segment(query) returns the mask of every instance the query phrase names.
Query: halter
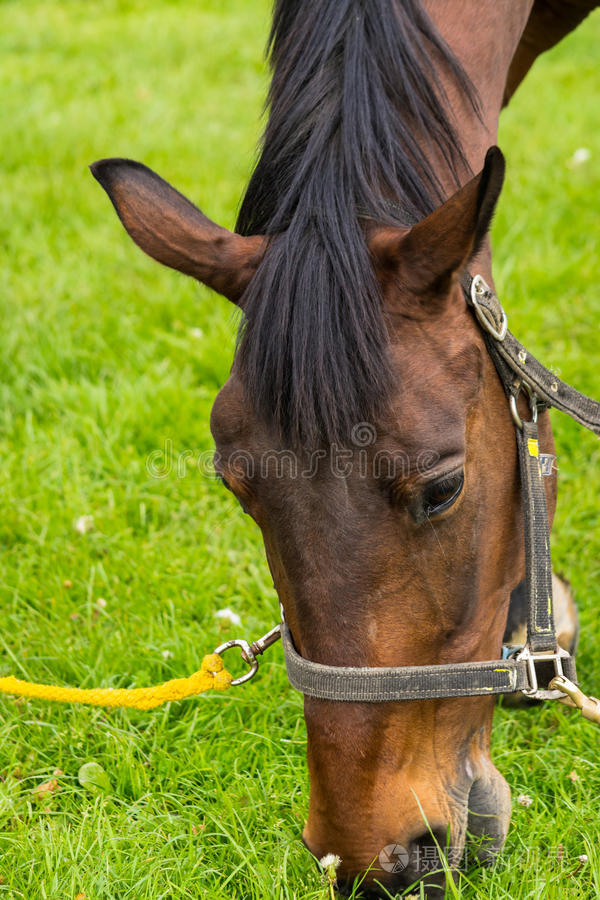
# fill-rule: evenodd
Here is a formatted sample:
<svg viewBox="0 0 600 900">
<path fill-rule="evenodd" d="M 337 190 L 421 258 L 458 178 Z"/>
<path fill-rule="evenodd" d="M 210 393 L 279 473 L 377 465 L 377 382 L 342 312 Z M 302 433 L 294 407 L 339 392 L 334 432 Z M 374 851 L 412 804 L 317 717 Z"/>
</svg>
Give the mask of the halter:
<svg viewBox="0 0 600 900">
<path fill-rule="evenodd" d="M 557 408 L 596 434 L 600 436 L 600 404 L 575 390 L 542 365 L 516 340 L 507 327 L 507 317 L 498 298 L 480 275 L 471 276 L 467 274 L 462 283 L 465 299 L 482 331 L 486 346 L 505 390 L 516 432 L 522 492 L 528 609 L 527 638 L 524 646 L 504 646 L 502 660 L 399 667 L 364 667 L 323 665 L 303 658 L 297 651 L 282 612 L 282 622 L 257 642 L 231 641 L 219 648 L 218 653 L 232 646 L 240 646 L 245 660 L 252 668 L 238 682 L 249 680 L 258 668 L 257 656 L 281 637 L 289 681 L 297 689 L 310 697 L 338 701 L 365 702 L 398 701 L 493 695 L 520 692 L 536 700 L 554 699 L 580 708 L 585 717 L 600 723 L 600 702 L 587 696 L 578 688 L 574 657 L 558 645 L 553 614 L 552 573 L 549 527 L 538 440 L 538 413 L 551 407 Z M 528 395 L 531 419 L 522 421 L 517 409 L 517 400 L 523 391 Z"/>
</svg>

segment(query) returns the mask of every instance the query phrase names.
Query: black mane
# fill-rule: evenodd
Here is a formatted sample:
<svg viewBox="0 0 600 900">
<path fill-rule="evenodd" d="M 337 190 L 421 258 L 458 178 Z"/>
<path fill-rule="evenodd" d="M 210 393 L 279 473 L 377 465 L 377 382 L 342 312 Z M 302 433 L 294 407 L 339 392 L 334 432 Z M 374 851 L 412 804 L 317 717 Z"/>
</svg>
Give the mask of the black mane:
<svg viewBox="0 0 600 900">
<path fill-rule="evenodd" d="M 260 417 L 276 426 L 287 443 L 306 445 L 347 441 L 355 424 L 374 420 L 389 398 L 391 380 L 386 353 L 386 332 L 379 289 L 371 266 L 360 221 L 363 216 L 390 223 L 413 224 L 433 210 L 443 198 L 441 186 L 416 135 L 428 135 L 455 177 L 466 162 L 431 57 L 438 57 L 476 109 L 474 87 L 416 0 L 277 0 L 269 45 L 273 76 L 268 99 L 269 115 L 259 159 L 242 202 L 237 224 L 240 234 L 273 234 L 272 243 L 244 297 L 245 319 L 239 336 L 236 360 L 247 392 Z"/>
</svg>

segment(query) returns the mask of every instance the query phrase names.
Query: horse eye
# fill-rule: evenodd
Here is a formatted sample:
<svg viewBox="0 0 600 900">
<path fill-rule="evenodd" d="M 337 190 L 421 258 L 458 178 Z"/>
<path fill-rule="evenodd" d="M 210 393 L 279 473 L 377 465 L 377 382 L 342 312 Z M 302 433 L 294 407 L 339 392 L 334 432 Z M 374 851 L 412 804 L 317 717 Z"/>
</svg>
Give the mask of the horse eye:
<svg viewBox="0 0 600 900">
<path fill-rule="evenodd" d="M 224 487 L 234 495 L 238 502 L 241 507 L 244 514 L 248 515 L 252 517 L 252 515 L 249 510 L 243 499 L 237 494 L 233 490 L 230 484 L 224 476 L 219 472 L 215 472 L 216 478 L 222 485 Z"/>
<path fill-rule="evenodd" d="M 422 496 L 423 510 L 426 517 L 430 517 L 439 513 L 451 507 L 458 498 L 464 485 L 464 471 L 461 471 L 445 477 L 426 486 Z"/>
<path fill-rule="evenodd" d="M 230 485 L 226 479 L 221 473 L 217 472 L 216 475 L 217 480 L 228 490 L 230 491 L 232 490 Z"/>
</svg>

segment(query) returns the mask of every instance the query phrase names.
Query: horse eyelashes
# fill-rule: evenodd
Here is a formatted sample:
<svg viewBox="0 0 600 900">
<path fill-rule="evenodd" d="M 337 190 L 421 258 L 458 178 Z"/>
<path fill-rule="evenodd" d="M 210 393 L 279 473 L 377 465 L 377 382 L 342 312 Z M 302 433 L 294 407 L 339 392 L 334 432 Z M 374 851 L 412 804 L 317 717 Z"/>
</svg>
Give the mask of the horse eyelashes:
<svg viewBox="0 0 600 900">
<path fill-rule="evenodd" d="M 458 498 L 464 486 L 464 471 L 461 471 L 445 477 L 429 485 L 427 485 L 423 493 L 423 509 L 426 516 L 429 517 L 450 508 Z"/>
</svg>

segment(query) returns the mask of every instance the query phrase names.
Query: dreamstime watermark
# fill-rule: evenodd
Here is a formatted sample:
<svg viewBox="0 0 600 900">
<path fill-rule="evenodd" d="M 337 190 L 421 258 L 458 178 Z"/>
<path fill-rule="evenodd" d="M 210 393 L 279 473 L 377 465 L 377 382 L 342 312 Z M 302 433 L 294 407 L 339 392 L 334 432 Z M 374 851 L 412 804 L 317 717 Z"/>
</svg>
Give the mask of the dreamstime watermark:
<svg viewBox="0 0 600 900">
<path fill-rule="evenodd" d="M 162 480 L 171 477 L 175 477 L 179 479 L 185 478 L 193 469 L 207 476 L 214 476 L 215 472 L 214 463 L 214 453 L 210 451 L 195 452 L 188 448 L 175 454 L 172 438 L 166 438 L 162 448 L 153 450 L 146 458 L 146 471 L 154 479 Z"/>
<path fill-rule="evenodd" d="M 356 473 L 360 477 L 393 482 L 410 477 L 426 476 L 435 471 L 440 459 L 439 453 L 433 450 L 423 449 L 414 456 L 399 448 L 375 448 L 378 438 L 377 430 L 371 424 L 362 422 L 352 429 L 350 442 L 344 445 L 333 443 L 326 449 L 321 447 L 310 451 L 268 448 L 258 454 L 236 449 L 223 460 L 218 452 L 185 450 L 175 453 L 173 439 L 165 439 L 163 447 L 153 451 L 146 457 L 146 470 L 152 478 L 161 480 L 171 477 L 182 479 L 195 470 L 205 477 L 214 477 L 226 461 L 228 470 L 242 479 L 311 479 L 323 476 L 327 471 L 336 478 L 345 479 Z M 555 455 L 539 454 L 539 463 L 543 476 L 553 476 L 557 470 Z"/>
<path fill-rule="evenodd" d="M 266 449 L 257 454 L 238 449 L 227 456 L 227 469 L 243 479 L 310 479 L 322 476 L 327 469 L 335 478 L 346 479 L 355 473 L 364 478 L 371 477 L 393 481 L 413 475 L 426 475 L 435 468 L 440 459 L 439 453 L 431 450 L 421 450 L 415 457 L 400 449 L 375 449 L 378 435 L 376 429 L 368 423 L 360 423 L 353 428 L 349 444 L 343 445 L 332 443 L 329 447 L 297 452 L 290 449 Z M 153 479 L 165 479 L 169 477 L 184 478 L 194 470 L 205 476 L 213 477 L 224 461 L 218 452 L 195 452 L 188 448 L 176 454 L 172 439 L 167 437 L 162 448 L 152 451 L 146 459 L 146 470 Z"/>
</svg>

